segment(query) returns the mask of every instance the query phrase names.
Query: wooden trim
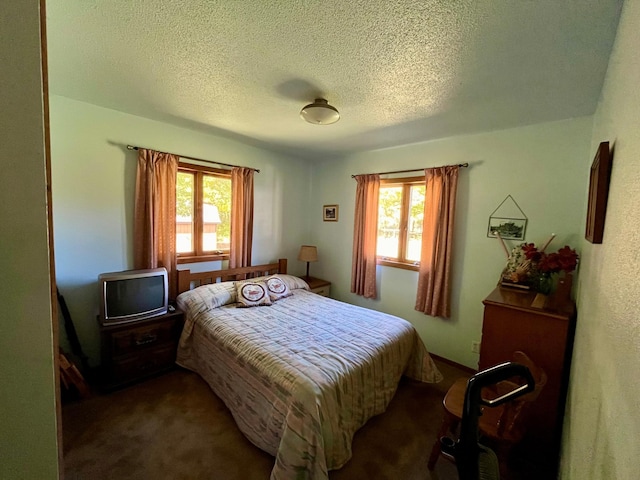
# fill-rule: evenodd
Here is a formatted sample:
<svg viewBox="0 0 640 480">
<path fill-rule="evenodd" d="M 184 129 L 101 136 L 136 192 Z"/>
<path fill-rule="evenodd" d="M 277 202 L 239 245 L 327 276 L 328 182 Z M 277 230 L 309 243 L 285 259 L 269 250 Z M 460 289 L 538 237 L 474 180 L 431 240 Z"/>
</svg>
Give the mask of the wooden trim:
<svg viewBox="0 0 640 480">
<path fill-rule="evenodd" d="M 470 374 L 471 375 L 478 373 L 478 371 L 453 361 L 437 355 L 432 353 L 430 353 L 430 355 L 433 359 L 460 369 Z"/>
<path fill-rule="evenodd" d="M 47 211 L 48 224 L 47 226 L 49 263 L 51 319 L 52 325 L 52 357 L 55 383 L 54 388 L 58 458 L 57 470 L 59 479 L 64 479 L 64 461 L 63 434 L 60 378 L 59 337 L 59 327 L 57 301 L 57 289 L 55 269 L 54 235 L 53 228 L 51 162 L 50 119 L 48 69 L 48 59 L 46 17 L 46 0 L 40 0 L 40 41 L 42 86 L 43 116 L 43 127 L 45 163 Z"/>
<path fill-rule="evenodd" d="M 415 265 L 411 263 L 402 262 L 397 260 L 384 259 L 378 256 L 376 263 L 377 265 L 393 267 L 402 269 L 415 271 L 419 271 L 420 267 L 419 265 Z"/>
<path fill-rule="evenodd" d="M 408 184 L 406 183 L 414 184 L 425 183 L 425 176 L 423 175 L 421 176 L 403 177 L 383 179 L 380 180 L 381 185 L 390 186 L 396 184 L 400 185 L 401 184 Z"/>
<path fill-rule="evenodd" d="M 180 162 L 178 166 L 178 171 L 183 171 L 191 173 L 201 171 L 205 172 L 209 174 L 213 174 L 218 176 L 230 178 L 232 173 L 228 170 L 212 167 Z"/>
<path fill-rule="evenodd" d="M 204 202 L 204 182 L 205 176 L 212 176 L 222 178 L 231 182 L 231 175 L 226 173 L 222 174 L 221 170 L 209 167 L 205 167 L 194 165 L 193 168 L 185 168 L 179 167 L 177 172 L 192 175 L 194 192 L 193 199 L 194 204 L 193 209 L 193 219 L 191 223 L 192 227 L 193 243 L 192 242 L 193 251 L 177 254 L 177 264 L 194 263 L 208 261 L 229 260 L 230 251 L 226 250 L 204 251 L 204 214 L 203 210 Z"/>
<path fill-rule="evenodd" d="M 197 170 L 194 174 L 195 197 L 194 204 L 195 204 L 193 230 L 193 245 L 196 256 L 200 255 L 202 253 L 203 241 L 203 206 L 204 202 L 203 197 L 203 173 Z"/>
<path fill-rule="evenodd" d="M 230 256 L 229 252 L 226 252 L 221 254 L 199 255 L 201 256 L 193 255 L 179 255 L 177 258 L 177 264 L 186 264 L 203 262 L 216 261 L 228 261 Z"/>
<path fill-rule="evenodd" d="M 411 191 L 411 185 L 406 183 L 401 186 L 402 188 L 401 215 L 399 228 L 400 228 L 398 240 L 399 254 L 399 259 L 402 263 L 406 261 L 407 251 L 407 235 L 408 231 L 410 208 L 409 210 Z"/>
<path fill-rule="evenodd" d="M 193 283 L 193 288 L 203 285 L 233 280 L 244 280 L 250 278 L 278 273 L 287 274 L 287 259 L 279 259 L 277 263 L 268 264 L 231 269 L 192 273 L 189 269 L 177 270 L 178 285 L 177 292 L 179 294 L 191 289 Z"/>
</svg>

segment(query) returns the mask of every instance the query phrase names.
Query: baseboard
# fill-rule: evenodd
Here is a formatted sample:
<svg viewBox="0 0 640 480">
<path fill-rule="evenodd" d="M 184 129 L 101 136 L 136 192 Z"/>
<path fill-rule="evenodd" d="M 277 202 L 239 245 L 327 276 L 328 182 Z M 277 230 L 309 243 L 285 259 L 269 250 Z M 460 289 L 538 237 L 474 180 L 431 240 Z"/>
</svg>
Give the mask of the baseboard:
<svg viewBox="0 0 640 480">
<path fill-rule="evenodd" d="M 435 359 L 439 361 L 455 367 L 460 369 L 472 375 L 477 373 L 478 371 L 453 361 L 437 355 L 430 352 L 430 356 Z"/>
</svg>

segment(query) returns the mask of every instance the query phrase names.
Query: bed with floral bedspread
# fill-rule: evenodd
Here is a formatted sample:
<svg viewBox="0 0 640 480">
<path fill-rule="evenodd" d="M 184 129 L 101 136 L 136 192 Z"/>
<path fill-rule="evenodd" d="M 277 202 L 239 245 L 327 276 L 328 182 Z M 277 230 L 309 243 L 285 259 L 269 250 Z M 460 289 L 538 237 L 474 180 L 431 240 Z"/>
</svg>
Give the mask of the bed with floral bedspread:
<svg viewBox="0 0 640 480">
<path fill-rule="evenodd" d="M 329 470 L 341 468 L 350 458 L 353 435 L 368 419 L 385 411 L 395 392 L 402 375 L 424 382 L 438 382 L 441 376 L 413 326 L 408 322 L 397 317 L 330 299 L 310 292 L 305 282 L 291 275 L 278 275 L 291 292 L 266 307 L 237 308 L 237 282 L 225 282 L 202 286 L 178 296 L 178 305 L 185 313 L 185 325 L 178 348 L 177 363 L 199 374 L 228 407 L 241 431 L 254 445 L 276 457 L 271 480 L 295 479 L 327 480 Z"/>
</svg>

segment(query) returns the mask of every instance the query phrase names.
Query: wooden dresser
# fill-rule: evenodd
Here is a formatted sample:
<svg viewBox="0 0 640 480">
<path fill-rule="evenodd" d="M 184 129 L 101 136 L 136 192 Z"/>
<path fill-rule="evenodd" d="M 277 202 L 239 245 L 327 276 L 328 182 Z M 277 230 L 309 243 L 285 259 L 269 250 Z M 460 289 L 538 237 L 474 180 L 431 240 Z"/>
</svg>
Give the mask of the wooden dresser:
<svg viewBox="0 0 640 480">
<path fill-rule="evenodd" d="M 108 390 L 123 386 L 170 369 L 175 365 L 177 346 L 183 325 L 183 313 L 178 310 L 166 314 L 139 321 L 117 325 L 100 326 L 103 387 Z"/>
<path fill-rule="evenodd" d="M 514 351 L 520 350 L 526 353 L 535 363 L 543 368 L 548 376 L 547 384 L 531 408 L 527 431 L 521 450 L 529 453 L 534 461 L 548 463 L 547 467 L 554 475 L 557 470 L 562 426 L 575 328 L 576 310 L 573 301 L 554 302 L 552 297 L 547 297 L 531 292 L 523 292 L 498 287 L 482 302 L 485 304 L 479 364 L 480 370 L 509 360 Z"/>
</svg>

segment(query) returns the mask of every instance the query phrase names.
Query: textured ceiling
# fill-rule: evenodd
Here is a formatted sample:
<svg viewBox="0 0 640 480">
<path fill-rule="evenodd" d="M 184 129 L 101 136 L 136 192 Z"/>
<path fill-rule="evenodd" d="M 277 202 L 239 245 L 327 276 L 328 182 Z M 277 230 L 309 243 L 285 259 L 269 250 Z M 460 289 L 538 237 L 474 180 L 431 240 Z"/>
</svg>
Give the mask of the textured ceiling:
<svg viewBox="0 0 640 480">
<path fill-rule="evenodd" d="M 618 21 L 622 0 L 245 0 L 47 0 L 47 17 L 50 93 L 141 116 L 238 139 L 251 144 L 310 157 L 343 154 L 475 132 L 486 131 L 592 114 L 596 107 Z M 342 119 L 332 126 L 307 125 L 298 115 L 301 107 L 322 96 L 339 109 Z"/>
</svg>

